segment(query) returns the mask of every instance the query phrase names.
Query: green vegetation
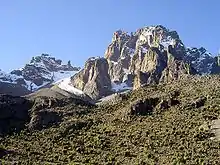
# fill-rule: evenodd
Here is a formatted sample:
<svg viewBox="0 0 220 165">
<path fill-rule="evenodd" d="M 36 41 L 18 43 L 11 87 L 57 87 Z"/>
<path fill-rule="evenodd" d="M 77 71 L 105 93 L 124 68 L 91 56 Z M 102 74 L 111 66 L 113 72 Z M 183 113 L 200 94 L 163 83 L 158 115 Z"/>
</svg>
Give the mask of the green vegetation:
<svg viewBox="0 0 220 165">
<path fill-rule="evenodd" d="M 212 140 L 215 136 L 210 130 L 211 122 L 219 117 L 220 113 L 220 77 L 216 76 L 202 77 L 189 77 L 183 80 L 165 84 L 144 87 L 131 93 L 124 95 L 122 100 L 112 105 L 105 104 L 94 108 L 88 108 L 84 106 L 79 106 L 70 105 L 60 108 L 60 111 L 66 111 L 66 115 L 60 125 L 32 133 L 25 130 L 20 133 L 5 137 L 1 139 L 0 145 L 9 150 L 14 150 L 16 154 L 10 154 L 2 158 L 2 161 L 8 164 L 15 162 L 19 164 L 71 164 L 75 165 L 80 164 L 124 164 L 128 165 L 143 164 L 172 164 L 176 165 L 195 164 L 220 164 L 220 141 Z M 180 102 L 167 108 L 161 108 L 159 103 L 154 109 L 152 114 L 144 115 L 130 115 L 131 106 L 139 100 L 150 98 L 159 98 L 160 102 L 173 97 Z"/>
</svg>

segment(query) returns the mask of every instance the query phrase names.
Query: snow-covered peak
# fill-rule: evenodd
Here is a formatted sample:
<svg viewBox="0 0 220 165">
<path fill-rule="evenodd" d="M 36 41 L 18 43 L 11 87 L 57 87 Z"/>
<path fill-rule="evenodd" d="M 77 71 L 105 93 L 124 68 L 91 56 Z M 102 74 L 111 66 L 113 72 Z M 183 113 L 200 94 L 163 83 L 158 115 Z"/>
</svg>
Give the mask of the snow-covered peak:
<svg viewBox="0 0 220 165">
<path fill-rule="evenodd" d="M 19 76 L 7 73 L 1 70 L 0 71 L 0 82 L 12 83 L 16 83 L 16 79 L 17 80 L 21 78 L 23 77 L 21 76 Z"/>
<path fill-rule="evenodd" d="M 34 57 L 33 56 L 29 64 L 26 65 L 34 66 L 40 68 L 46 69 L 50 71 L 67 70 L 79 70 L 79 68 L 75 67 L 72 66 L 70 61 L 69 60 L 67 64 L 63 64 L 62 60 L 58 59 L 55 59 L 57 58 L 51 56 L 48 54 L 41 54 L 41 55 Z M 25 69 L 23 68 L 19 70 Z"/>
<path fill-rule="evenodd" d="M 205 49 L 206 48 L 200 47 L 202 48 L 191 47 L 187 47 L 186 50 L 186 55 L 189 56 L 193 57 L 200 58 L 200 59 L 208 57 L 212 57 L 212 54 Z"/>
<path fill-rule="evenodd" d="M 203 74 L 210 74 L 211 72 L 212 67 L 214 63 L 214 59 L 211 54 L 210 52 L 209 52 L 204 48 L 203 47 L 199 48 L 191 47 L 187 47 L 186 50 L 185 61 L 186 61 L 191 64 L 192 67 L 195 68 L 198 73 Z"/>
<path fill-rule="evenodd" d="M 112 40 L 112 42 L 120 40 L 121 41 L 125 42 L 131 37 L 127 32 L 120 30 L 116 30 L 118 31 L 114 32 Z"/>
<path fill-rule="evenodd" d="M 69 60 L 67 64 L 63 64 L 61 60 L 51 56 L 48 54 L 43 54 L 32 58 L 30 62 L 20 69 L 14 70 L 10 73 L 6 73 L 2 71 L 0 71 L 0 82 L 4 82 L 9 83 L 18 84 L 25 87 L 29 90 L 31 91 L 35 91 L 39 89 L 40 88 L 53 83 L 62 79 L 67 78 L 72 76 L 78 72 L 80 68 L 78 67 L 74 67 L 72 66 L 70 61 Z"/>
<path fill-rule="evenodd" d="M 137 29 L 136 35 L 138 35 L 138 38 L 136 47 L 138 47 L 141 45 L 145 45 L 145 47 L 157 47 L 162 46 L 162 48 L 167 50 L 169 45 L 173 46 L 178 45 L 183 46 L 182 42 L 179 39 L 177 32 L 173 31 L 171 31 L 160 25 L 156 25 L 158 26 L 150 26 L 142 28 L 138 30 Z"/>
</svg>

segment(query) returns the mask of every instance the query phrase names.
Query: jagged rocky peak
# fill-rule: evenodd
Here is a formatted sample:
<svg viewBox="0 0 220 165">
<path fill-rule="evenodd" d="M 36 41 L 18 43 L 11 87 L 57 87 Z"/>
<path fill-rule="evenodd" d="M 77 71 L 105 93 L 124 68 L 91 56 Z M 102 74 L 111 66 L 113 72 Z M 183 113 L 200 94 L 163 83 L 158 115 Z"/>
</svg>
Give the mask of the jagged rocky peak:
<svg viewBox="0 0 220 165">
<path fill-rule="evenodd" d="M 126 32 L 121 30 L 117 30 L 119 31 L 114 32 L 111 43 L 108 47 L 105 53 L 105 58 L 109 60 L 109 61 L 116 62 L 121 58 L 125 58 L 127 56 L 124 54 L 131 54 L 129 53 L 133 51 L 129 49 L 133 48 L 134 50 L 135 46 L 134 44 L 132 47 L 131 42 L 131 41 L 133 37 Z"/>
<path fill-rule="evenodd" d="M 21 69 L 12 71 L 11 74 L 14 74 L 18 76 L 23 76 L 24 80 L 29 81 L 33 85 L 36 87 L 43 86 L 49 83 L 60 80 L 60 79 L 72 76 L 74 73 L 75 72 L 79 71 L 80 68 L 72 66 L 70 61 L 69 60 L 67 64 L 62 64 L 62 60 L 56 58 L 51 56 L 48 54 L 42 54 L 39 56 L 33 57 L 30 62 L 31 63 L 27 64 L 22 68 Z M 22 82 L 28 84 L 24 81 Z"/>
<path fill-rule="evenodd" d="M 130 34 L 122 30 L 118 30 L 113 33 L 113 37 L 104 54 L 104 58 L 98 57 L 93 57 L 87 60 L 83 69 L 77 74 L 71 78 L 71 86 L 80 90 L 94 99 L 98 99 L 111 93 L 132 89 L 136 89 L 144 85 L 168 82 L 180 79 L 191 74 L 199 74 L 220 73 L 220 57 L 213 57 L 203 48 L 186 48 L 182 42 L 177 32 L 168 29 L 161 25 L 157 25 L 155 26 L 151 26 L 140 28 L 135 32 Z"/>
<path fill-rule="evenodd" d="M 96 99 L 100 98 L 109 94 L 110 94 L 111 90 L 111 81 L 108 72 L 108 63 L 106 59 L 104 58 L 96 57 L 98 58 L 93 57 L 89 59 L 88 59 L 85 64 L 84 69 L 83 69 L 78 73 L 71 78 L 71 82 L 74 87 L 81 90 L 82 91 L 86 94 L 90 96 L 91 98 Z"/>
<path fill-rule="evenodd" d="M 130 38 L 130 35 L 126 32 L 120 29 L 121 30 L 117 30 L 117 31 L 113 33 L 112 42 L 121 40 L 125 42 Z"/>
<path fill-rule="evenodd" d="M 172 49 L 176 49 L 174 50 L 177 52 L 172 54 L 179 58 L 184 54 L 184 49 L 185 51 L 184 45 L 180 39 L 178 33 L 175 31 L 171 31 L 160 25 L 156 25 L 158 26 L 151 26 L 142 28 L 137 30 L 135 34 L 136 36 L 137 34 L 138 38 L 136 44 L 136 48 L 135 48 L 137 53 L 142 54 L 140 53 L 146 54 L 150 48 L 158 48 L 159 51 L 165 51 L 169 52 L 171 48 Z"/>
<path fill-rule="evenodd" d="M 136 53 L 145 53 L 152 47 L 156 47 L 161 51 L 168 50 L 170 45 L 171 46 L 181 53 L 184 51 L 184 46 L 182 42 L 179 37 L 178 33 L 175 31 L 171 31 L 160 25 L 156 26 L 150 26 L 138 29 L 135 33 L 131 33 L 130 35 L 126 32 L 119 30 L 114 33 L 112 41 L 108 47 L 105 53 L 105 57 L 107 60 L 112 62 L 112 63 L 120 61 L 129 57 L 131 57 Z"/>
<path fill-rule="evenodd" d="M 157 72 L 167 66 L 167 62 L 168 56 L 172 56 L 175 59 L 182 59 L 182 57 L 185 53 L 184 45 L 180 39 L 178 33 L 175 31 L 171 31 L 160 25 L 155 26 L 151 26 L 145 27 L 139 29 L 135 32 L 130 34 L 130 35 L 126 32 L 119 30 L 114 33 L 112 41 L 108 47 L 105 53 L 105 58 L 107 59 L 109 66 L 109 73 L 110 77 L 113 82 L 121 83 L 128 82 L 131 84 L 131 76 L 132 73 L 134 75 L 140 72 L 151 72 L 157 70 Z"/>
<path fill-rule="evenodd" d="M 54 71 L 55 72 L 60 70 L 67 71 L 77 71 L 81 68 L 75 67 L 72 66 L 70 61 L 69 60 L 67 64 L 62 64 L 62 60 L 58 59 L 57 59 L 54 57 L 52 57 L 48 54 L 42 54 L 42 55 L 34 57 L 33 56 L 30 62 L 31 63 L 26 65 L 30 65 L 38 67 L 44 67 L 50 71 Z"/>
<path fill-rule="evenodd" d="M 6 73 L 0 72 L 0 82 L 16 84 L 21 86 L 24 87 L 31 92 L 35 91 L 43 87 L 48 86 L 55 82 L 65 78 L 73 76 L 74 74 L 80 70 L 80 69 L 81 68 L 72 66 L 70 61 L 67 62 L 67 64 L 63 64 L 61 60 L 51 56 L 48 54 L 41 54 L 41 55 L 33 57 L 30 61 L 31 62 L 27 64 L 23 67 L 19 69 L 11 71 L 10 73 Z"/>
<path fill-rule="evenodd" d="M 156 25 L 158 26 L 151 26 L 145 27 L 138 29 L 134 34 L 133 32 L 129 35 L 128 33 L 121 30 L 116 31 L 113 35 L 112 41 L 110 45 L 108 47 L 105 53 L 105 57 L 109 60 L 117 62 L 121 56 L 123 58 L 134 53 L 134 51 L 146 51 L 148 48 L 153 47 L 159 47 L 160 49 L 164 49 L 168 50 L 168 46 L 170 45 L 176 48 L 184 46 L 182 42 L 179 37 L 178 33 L 175 31 L 171 31 L 160 25 Z"/>
<path fill-rule="evenodd" d="M 184 60 L 188 63 L 196 70 L 198 74 L 209 74 L 213 72 L 213 68 L 215 67 L 216 60 L 206 49 L 202 47 L 200 48 L 193 47 L 189 47 L 187 48 L 186 49 L 186 53 L 184 57 Z"/>
</svg>

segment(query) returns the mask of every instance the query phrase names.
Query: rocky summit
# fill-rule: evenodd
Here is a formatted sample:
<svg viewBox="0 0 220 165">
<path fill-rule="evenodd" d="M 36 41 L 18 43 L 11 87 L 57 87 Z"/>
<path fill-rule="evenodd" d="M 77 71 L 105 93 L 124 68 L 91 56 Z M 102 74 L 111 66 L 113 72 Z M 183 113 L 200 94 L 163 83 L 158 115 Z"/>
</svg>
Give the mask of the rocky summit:
<svg viewBox="0 0 220 165">
<path fill-rule="evenodd" d="M 100 98 L 109 94 L 110 93 L 118 92 L 130 89 L 136 89 L 145 84 L 157 84 L 161 82 L 167 82 L 179 79 L 189 74 L 197 74 L 201 75 L 219 73 L 220 71 L 218 60 L 219 58 L 213 56 L 203 48 L 186 47 L 180 38 L 177 32 L 169 30 L 161 25 L 151 26 L 140 28 L 136 32 L 129 34 L 121 30 L 116 31 L 113 35 L 112 40 L 107 49 L 103 57 L 95 57 L 88 59 L 83 70 L 71 78 L 73 86 L 83 91 L 94 99 Z M 101 67 L 102 72 L 99 71 Z"/>
<path fill-rule="evenodd" d="M 63 79 L 63 78 L 67 78 L 73 75 L 81 69 L 78 67 L 74 67 L 72 66 L 70 61 L 69 60 L 67 64 L 62 64 L 62 60 L 54 58 L 48 54 L 42 54 L 39 56 L 33 57 L 30 62 L 31 63 L 27 64 L 23 67 L 17 70 L 14 70 L 9 73 L 6 73 L 2 71 L 0 71 L 0 93 L 6 93 L 14 95 L 19 95 L 17 96 L 28 94 L 36 91 L 44 87 L 48 87 L 53 83 Z M 14 90 L 11 89 L 16 89 Z"/>
</svg>

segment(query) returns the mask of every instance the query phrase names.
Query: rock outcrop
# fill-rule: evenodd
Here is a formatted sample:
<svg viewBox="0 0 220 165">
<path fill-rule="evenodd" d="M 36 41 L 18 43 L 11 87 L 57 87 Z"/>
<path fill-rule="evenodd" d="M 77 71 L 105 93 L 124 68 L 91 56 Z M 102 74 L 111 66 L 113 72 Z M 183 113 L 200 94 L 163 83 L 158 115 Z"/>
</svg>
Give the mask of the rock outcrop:
<svg viewBox="0 0 220 165">
<path fill-rule="evenodd" d="M 109 95 L 111 91 L 111 82 L 110 77 L 108 73 L 108 70 L 109 66 L 107 60 L 103 58 L 99 58 L 95 59 L 96 58 L 92 58 L 87 61 L 83 70 L 82 70 L 74 76 L 72 77 L 71 81 L 73 86 L 81 90 L 85 93 L 89 95 L 91 98 L 96 99 L 100 98 L 100 97 Z"/>
<path fill-rule="evenodd" d="M 25 123 L 29 121 L 30 120 L 29 113 L 28 111 L 31 109 L 32 105 L 32 103 L 24 98 L 20 97 L 16 97 L 8 95 L 0 95 L 0 134 L 4 134 L 12 132 L 18 132 L 25 127 Z"/>
</svg>

